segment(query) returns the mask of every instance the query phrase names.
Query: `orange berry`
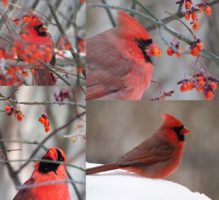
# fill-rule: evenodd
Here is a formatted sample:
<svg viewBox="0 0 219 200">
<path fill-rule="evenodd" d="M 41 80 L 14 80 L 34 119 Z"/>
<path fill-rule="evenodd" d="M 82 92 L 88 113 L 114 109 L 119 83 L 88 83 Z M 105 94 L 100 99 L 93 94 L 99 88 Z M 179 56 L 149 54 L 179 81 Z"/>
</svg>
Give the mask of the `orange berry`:
<svg viewBox="0 0 219 200">
<path fill-rule="evenodd" d="M 193 89 L 194 87 L 194 83 L 192 81 L 188 81 L 183 83 L 182 84 L 180 88 L 180 91 L 183 92 L 185 92 Z"/>
<path fill-rule="evenodd" d="M 210 84 L 211 89 L 214 91 L 217 89 L 217 83 L 213 81 L 211 81 Z"/>
<path fill-rule="evenodd" d="M 194 30 L 198 30 L 200 27 L 200 25 L 198 21 L 195 21 L 193 24 L 193 28 Z"/>
<path fill-rule="evenodd" d="M 49 126 L 50 125 L 48 119 L 46 119 L 44 125 L 45 126 Z"/>
<path fill-rule="evenodd" d="M 203 86 L 199 84 L 196 86 L 196 90 L 200 93 L 204 92 L 203 91 Z"/>
<path fill-rule="evenodd" d="M 50 131 L 50 127 L 49 126 L 45 126 L 45 132 L 49 132 Z"/>
<path fill-rule="evenodd" d="M 212 9 L 208 4 L 205 9 L 205 12 L 207 16 L 210 16 L 212 13 Z"/>
<path fill-rule="evenodd" d="M 24 15 L 23 17 L 22 15 L 22 20 L 25 22 L 29 22 L 30 20 L 30 16 L 26 15 Z"/>
<path fill-rule="evenodd" d="M 167 55 L 172 56 L 174 53 L 173 49 L 169 47 L 167 49 Z"/>
<path fill-rule="evenodd" d="M 46 119 L 42 117 L 40 117 L 39 119 L 39 123 L 40 121 L 43 125 L 45 123 Z"/>
<path fill-rule="evenodd" d="M 210 90 L 208 91 L 203 95 L 205 95 L 205 99 L 208 100 L 212 100 L 214 97 L 214 93 Z"/>
<path fill-rule="evenodd" d="M 190 13 L 186 12 L 185 14 L 185 18 L 188 22 L 190 18 Z"/>
<path fill-rule="evenodd" d="M 190 1 L 187 0 L 185 3 L 185 7 L 186 9 L 190 9 L 192 5 Z"/>
<path fill-rule="evenodd" d="M 192 14 L 192 20 L 195 21 L 198 19 L 198 12 L 197 11 L 193 11 Z"/>
<path fill-rule="evenodd" d="M 197 83 L 196 88 L 197 91 L 199 92 L 203 92 L 203 88 L 206 84 L 206 80 L 204 76 L 202 75 L 198 75 L 196 78 Z"/>
<path fill-rule="evenodd" d="M 190 51 L 190 54 L 194 56 L 198 56 L 200 53 L 200 51 L 198 47 L 197 46 L 193 47 Z"/>
<path fill-rule="evenodd" d="M 197 46 L 200 51 L 203 50 L 204 46 L 203 41 L 202 43 L 201 41 L 197 43 Z"/>
</svg>

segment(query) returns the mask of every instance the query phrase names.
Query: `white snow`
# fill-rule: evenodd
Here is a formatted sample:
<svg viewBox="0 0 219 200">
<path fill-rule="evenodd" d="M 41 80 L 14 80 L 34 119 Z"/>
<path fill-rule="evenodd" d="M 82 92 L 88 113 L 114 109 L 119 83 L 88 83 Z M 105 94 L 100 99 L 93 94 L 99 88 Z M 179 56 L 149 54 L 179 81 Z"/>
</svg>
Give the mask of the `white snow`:
<svg viewBox="0 0 219 200">
<path fill-rule="evenodd" d="M 187 188 L 179 184 L 170 181 L 159 179 L 151 179 L 138 176 L 123 170 L 115 170 L 107 172 L 86 176 L 86 200 L 122 200 L 120 199 L 129 200 L 211 200 L 210 198 L 203 194 L 196 192 L 191 191 Z M 91 164 L 87 163 L 86 168 L 97 166 L 97 164 Z"/>
</svg>

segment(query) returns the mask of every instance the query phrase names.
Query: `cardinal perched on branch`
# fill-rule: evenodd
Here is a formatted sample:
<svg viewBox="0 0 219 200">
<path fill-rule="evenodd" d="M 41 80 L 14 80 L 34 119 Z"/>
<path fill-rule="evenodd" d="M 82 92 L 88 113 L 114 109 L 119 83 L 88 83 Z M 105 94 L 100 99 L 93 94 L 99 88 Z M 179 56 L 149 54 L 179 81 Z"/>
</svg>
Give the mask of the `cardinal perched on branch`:
<svg viewBox="0 0 219 200">
<path fill-rule="evenodd" d="M 23 61 L 31 64 L 37 68 L 33 76 L 33 85 L 53 85 L 57 82 L 52 72 L 47 69 L 42 63 L 55 65 L 55 61 L 54 46 L 50 33 L 48 33 L 47 28 L 39 18 L 35 15 L 24 15 L 23 18 L 24 24 L 20 33 L 20 37 L 15 43 L 15 47 L 18 58 Z"/>
<path fill-rule="evenodd" d="M 151 56 L 161 56 L 161 49 L 152 41 L 151 37 L 145 28 L 132 17 L 124 12 L 119 12 L 118 19 L 118 23 L 116 27 L 100 34 L 87 40 L 87 70 L 86 87 L 87 85 L 86 97 L 88 100 L 95 99 L 111 99 L 134 100 L 138 100 L 142 98 L 144 91 L 149 88 L 153 70 L 153 65 L 151 60 Z"/>
<path fill-rule="evenodd" d="M 172 116 L 168 114 L 163 114 L 164 121 L 160 128 L 148 139 L 144 141 L 139 145 L 121 157 L 118 161 L 101 166 L 92 168 L 86 170 L 86 175 L 117 169 L 122 169 L 130 171 L 142 176 L 150 178 L 163 178 L 168 176 L 176 170 L 180 163 L 182 156 L 185 143 L 185 134 L 189 133 L 190 131 L 184 127 L 181 121 Z"/>
<path fill-rule="evenodd" d="M 68 186 L 66 183 L 62 183 L 52 184 L 52 181 L 62 181 L 67 180 L 66 168 L 65 168 L 64 164 L 52 163 L 48 163 L 41 161 L 40 161 L 35 164 L 35 167 L 31 177 L 24 183 L 23 187 L 17 194 L 14 198 L 13 200 L 53 200 L 51 199 L 60 200 L 70 200 L 70 195 L 69 191 Z M 62 162 L 66 162 L 66 156 L 64 152 L 60 149 L 56 148 L 50 148 L 46 154 L 41 158 L 44 160 L 57 161 Z M 45 182 L 48 182 L 48 184 L 46 185 L 41 186 L 39 185 Z M 50 182 L 51 180 L 51 184 L 49 184 L 49 180 Z"/>
</svg>

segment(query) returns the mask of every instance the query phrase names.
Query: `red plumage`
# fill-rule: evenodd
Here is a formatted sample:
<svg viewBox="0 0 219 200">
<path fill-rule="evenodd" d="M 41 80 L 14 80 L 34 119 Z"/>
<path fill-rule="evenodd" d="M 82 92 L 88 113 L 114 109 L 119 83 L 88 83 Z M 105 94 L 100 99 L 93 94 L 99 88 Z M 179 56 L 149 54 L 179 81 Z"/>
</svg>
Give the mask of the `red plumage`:
<svg viewBox="0 0 219 200">
<path fill-rule="evenodd" d="M 87 40 L 87 69 L 86 84 L 87 88 L 86 93 L 86 97 L 88 100 L 93 99 L 112 99 L 135 100 L 141 99 L 145 90 L 147 90 L 150 85 L 151 78 L 153 71 L 153 65 L 150 59 L 150 56 L 157 56 L 162 54 L 157 44 L 153 43 L 151 37 L 142 25 L 129 15 L 123 12 L 119 12 L 118 19 L 118 23 L 116 27 L 95 36 Z"/>
<path fill-rule="evenodd" d="M 38 186 L 36 185 L 44 182 L 53 181 L 63 181 L 67 179 L 66 169 L 64 164 L 60 164 L 56 166 L 54 163 L 50 163 L 36 162 L 34 170 L 31 176 L 24 184 L 24 186 L 29 186 L 33 184 L 37 184 L 35 185 L 37 186 L 33 187 L 19 190 L 19 191 L 13 200 L 50 200 L 54 199 L 59 200 L 71 200 L 69 191 L 68 186 L 66 183 L 53 184 L 50 184 L 42 186 Z M 61 161 L 66 162 L 66 158 L 65 154 L 61 149 L 55 148 L 50 148 L 43 158 L 41 159 L 45 159 L 55 161 Z"/>
<path fill-rule="evenodd" d="M 144 141 L 139 145 L 121 157 L 118 161 L 101 166 L 96 167 L 85 170 L 87 175 L 117 169 L 122 169 L 130 171 L 135 173 L 141 176 L 152 178 L 163 178 L 168 176 L 174 172 L 180 164 L 183 152 L 185 141 L 185 134 L 189 133 L 189 130 L 185 128 L 179 120 L 172 116 L 168 114 L 163 114 L 164 121 L 160 128 L 148 139 Z"/>
<path fill-rule="evenodd" d="M 53 85 L 57 82 L 53 74 L 41 64 L 38 60 L 40 60 L 48 65 L 51 61 L 54 66 L 54 60 L 55 56 L 54 51 L 54 46 L 51 35 L 48 32 L 46 27 L 40 19 L 35 15 L 31 15 L 27 17 L 29 20 L 24 24 L 20 33 L 20 39 L 16 40 L 15 45 L 17 55 L 19 59 L 25 62 L 27 62 L 37 67 L 39 69 L 36 69 L 34 74 L 33 75 L 33 84 L 36 85 Z"/>
</svg>

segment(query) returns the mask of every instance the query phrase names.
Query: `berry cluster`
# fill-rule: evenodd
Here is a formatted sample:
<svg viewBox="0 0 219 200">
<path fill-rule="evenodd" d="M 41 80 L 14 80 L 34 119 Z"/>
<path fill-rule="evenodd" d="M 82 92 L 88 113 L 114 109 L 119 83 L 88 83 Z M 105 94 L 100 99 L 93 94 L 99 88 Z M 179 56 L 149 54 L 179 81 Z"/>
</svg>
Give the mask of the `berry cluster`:
<svg viewBox="0 0 219 200">
<path fill-rule="evenodd" d="M 200 24 L 198 18 L 198 13 L 203 12 L 205 12 L 207 16 L 210 16 L 212 12 L 212 9 L 208 2 L 204 2 L 194 5 L 193 4 L 192 0 L 186 0 L 184 5 L 185 5 L 186 12 L 185 13 L 185 18 L 188 22 L 191 19 L 192 28 L 195 30 L 198 30 L 200 28 Z"/>
<path fill-rule="evenodd" d="M 172 41 L 170 44 L 170 47 L 167 48 L 167 55 L 172 56 L 175 54 L 177 57 L 181 57 L 182 55 L 180 52 L 180 50 L 183 50 L 179 47 L 179 43 L 178 41 L 175 45 Z"/>
<path fill-rule="evenodd" d="M 49 132 L 50 130 L 50 124 L 48 118 L 49 117 L 45 114 L 42 114 L 40 118 L 39 117 L 39 122 L 43 124 L 44 126 L 44 128 L 45 132 Z"/>
<path fill-rule="evenodd" d="M 204 49 L 204 45 L 202 41 L 199 39 L 197 39 L 197 40 L 193 42 L 190 46 L 190 54 L 194 56 L 199 56 L 200 52 Z"/>
<path fill-rule="evenodd" d="M 203 93 L 205 97 L 206 100 L 212 100 L 214 97 L 214 92 L 217 88 L 217 84 L 219 83 L 219 80 L 210 76 L 206 76 L 205 74 L 201 73 L 197 73 L 193 75 L 192 78 L 188 79 L 184 79 L 178 82 L 177 84 L 180 84 L 180 91 L 183 92 L 189 91 L 194 89 L 195 88 L 199 93 Z"/>
<path fill-rule="evenodd" d="M 199 55 L 204 48 L 204 44 L 203 43 L 200 39 L 197 39 L 193 42 L 192 43 L 189 48 L 189 53 L 193 56 L 199 56 Z M 175 45 L 172 41 L 170 44 L 170 47 L 167 48 L 166 52 L 168 56 L 173 56 L 174 54 L 178 57 L 181 57 L 182 55 L 182 53 L 180 51 L 184 50 L 182 48 L 181 49 L 178 41 Z"/>
<path fill-rule="evenodd" d="M 19 110 L 14 109 L 12 106 L 5 106 L 4 111 L 5 109 L 6 114 L 10 116 L 13 114 L 14 114 L 14 115 L 19 122 L 22 121 L 24 116 L 22 112 Z"/>
</svg>

